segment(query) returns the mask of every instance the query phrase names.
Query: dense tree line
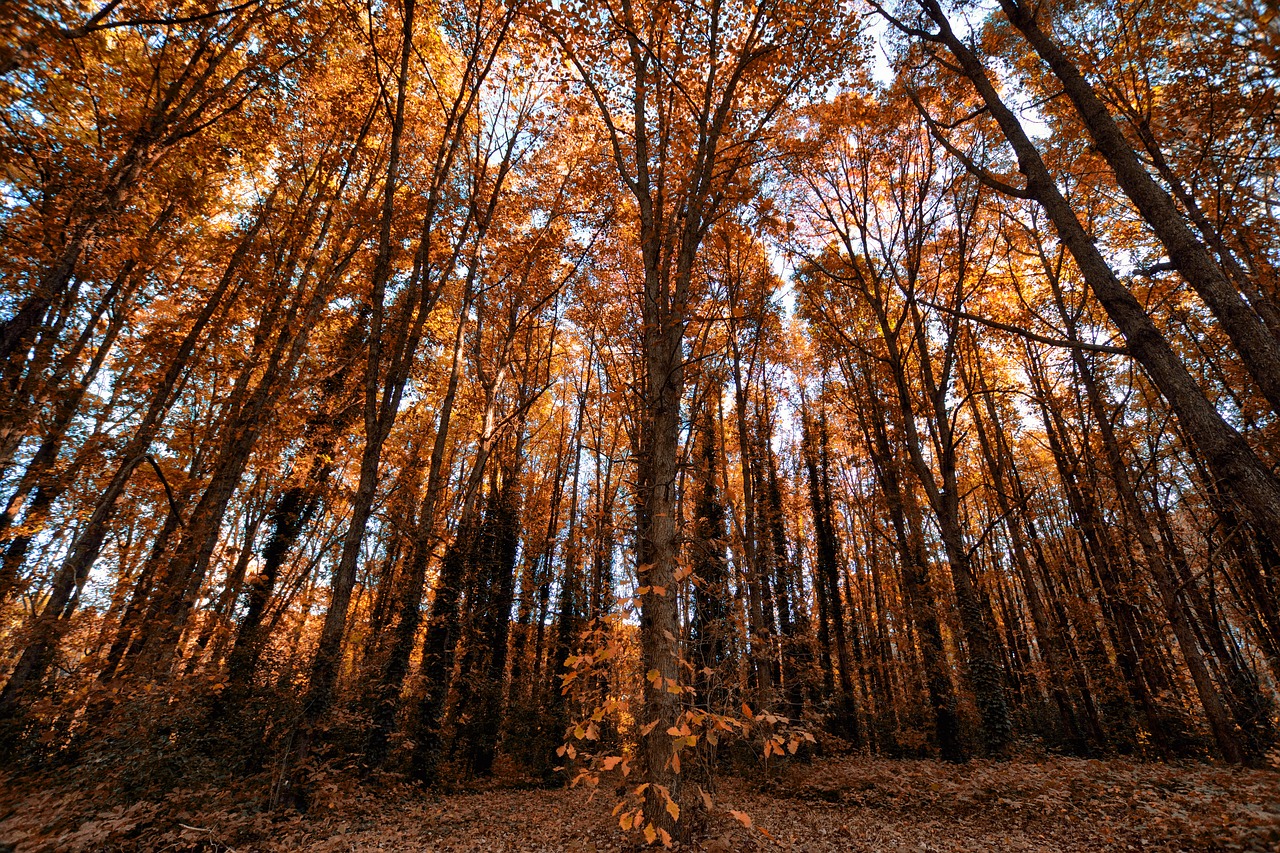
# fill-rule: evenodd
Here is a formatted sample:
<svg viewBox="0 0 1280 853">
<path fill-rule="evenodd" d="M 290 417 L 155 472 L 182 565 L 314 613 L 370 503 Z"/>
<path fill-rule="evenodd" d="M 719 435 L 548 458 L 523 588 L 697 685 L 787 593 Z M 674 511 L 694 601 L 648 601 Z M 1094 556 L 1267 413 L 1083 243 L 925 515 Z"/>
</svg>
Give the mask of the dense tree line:
<svg viewBox="0 0 1280 853">
<path fill-rule="evenodd" d="M 1276 747 L 1280 648 L 1280 201 L 1275 30 L 1251 4 L 962 4 L 623 0 L 587 3 L 257 0 L 236 4 L 114 0 L 17 4 L 0 15 L 0 189 L 0 750 L 13 768 L 98 760 L 147 761 L 160 782 L 194 767 L 269 780 L 272 804 L 306 807 L 310 775 L 329 762 L 436 783 L 507 772 L 550 781 L 635 766 L 624 825 L 665 840 L 684 832 L 720 766 L 840 747 L 953 761 L 1031 751 L 1262 763 Z"/>
</svg>

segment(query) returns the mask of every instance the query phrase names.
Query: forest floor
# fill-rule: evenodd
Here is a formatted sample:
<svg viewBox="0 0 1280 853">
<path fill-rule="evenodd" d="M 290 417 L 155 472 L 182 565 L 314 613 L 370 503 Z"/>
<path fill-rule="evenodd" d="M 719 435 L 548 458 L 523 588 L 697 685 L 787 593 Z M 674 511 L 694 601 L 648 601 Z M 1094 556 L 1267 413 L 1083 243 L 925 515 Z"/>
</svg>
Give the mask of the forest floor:
<svg viewBox="0 0 1280 853">
<path fill-rule="evenodd" d="M 811 851 L 1145 851 L 1280 850 L 1280 772 L 1199 765 L 1173 765 L 1065 759 L 981 761 L 955 766 L 923 761 L 833 757 L 749 778 L 722 778 L 711 814 L 685 848 L 713 852 L 782 850 Z M 588 853 L 636 848 L 636 835 L 623 833 L 611 813 L 616 801 L 608 778 L 594 791 L 501 786 L 446 795 L 427 794 L 399 784 L 367 785 L 336 773 L 317 782 L 309 812 L 267 811 L 246 792 L 219 786 L 178 790 L 156 801 L 119 802 L 119 781 L 90 784 L 0 776 L 0 851 L 318 851 L 564 851 Z M 752 829 L 728 814 L 731 808 L 749 816 Z"/>
</svg>

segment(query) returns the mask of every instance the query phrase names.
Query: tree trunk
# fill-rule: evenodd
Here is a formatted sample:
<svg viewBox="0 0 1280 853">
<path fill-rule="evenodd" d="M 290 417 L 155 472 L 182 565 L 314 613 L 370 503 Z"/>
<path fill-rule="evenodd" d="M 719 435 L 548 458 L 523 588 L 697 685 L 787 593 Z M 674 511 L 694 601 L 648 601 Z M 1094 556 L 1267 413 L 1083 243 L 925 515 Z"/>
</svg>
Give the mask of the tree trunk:
<svg viewBox="0 0 1280 853">
<path fill-rule="evenodd" d="M 1098 151 L 1109 165 L 1121 187 L 1159 238 L 1176 268 L 1204 300 L 1235 347 L 1246 368 L 1276 413 L 1280 415 L 1280 343 L 1267 329 L 1260 317 L 1242 298 L 1206 246 L 1196 238 L 1171 196 L 1150 176 L 1116 122 L 1083 74 L 1039 23 L 1033 7 L 1016 0 L 1001 0 L 1001 6 L 1008 18 L 1052 70 L 1090 134 Z"/>
<path fill-rule="evenodd" d="M 1188 370 L 1132 293 L 1121 283 L 1079 221 L 1014 113 L 1005 105 L 980 60 L 953 31 L 936 0 L 923 0 L 925 9 L 940 30 L 935 37 L 947 47 L 977 91 L 1017 157 L 1020 169 L 1027 179 L 1026 192 L 1042 205 L 1096 297 L 1126 340 L 1129 352 L 1144 368 L 1209 463 L 1210 470 L 1239 503 L 1239 509 L 1271 539 L 1280 538 L 1280 483 L 1234 428 L 1228 424 L 1204 394 Z M 1280 370 L 1271 375 L 1280 383 Z"/>
</svg>

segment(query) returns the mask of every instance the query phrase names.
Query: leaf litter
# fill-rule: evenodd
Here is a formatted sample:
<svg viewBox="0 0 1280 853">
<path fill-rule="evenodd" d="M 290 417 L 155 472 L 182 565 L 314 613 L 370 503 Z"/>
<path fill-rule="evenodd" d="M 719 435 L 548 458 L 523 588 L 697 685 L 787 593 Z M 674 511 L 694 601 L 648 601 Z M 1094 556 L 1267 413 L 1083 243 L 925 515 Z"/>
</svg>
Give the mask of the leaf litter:
<svg viewBox="0 0 1280 853">
<path fill-rule="evenodd" d="M 792 763 L 761 778 L 722 777 L 710 812 L 693 813 L 697 831 L 683 849 L 709 851 L 909 851 L 915 853 L 982 851 L 1280 851 L 1280 773 L 1197 764 L 1156 764 L 1059 758 L 950 765 L 934 761 L 845 757 Z M 123 803 L 109 781 L 88 789 L 67 776 L 0 777 L 0 851 L 19 853 L 79 853 L 83 851 L 236 851 L 341 853 L 355 851 L 477 851 L 596 853 L 637 849 L 640 841 L 617 827 L 607 774 L 598 790 L 504 786 L 500 781 L 451 794 L 427 793 L 387 778 L 362 783 L 356 776 L 333 771 L 316 783 L 309 811 L 268 810 L 260 787 L 252 785 L 186 787 L 152 799 Z"/>
</svg>

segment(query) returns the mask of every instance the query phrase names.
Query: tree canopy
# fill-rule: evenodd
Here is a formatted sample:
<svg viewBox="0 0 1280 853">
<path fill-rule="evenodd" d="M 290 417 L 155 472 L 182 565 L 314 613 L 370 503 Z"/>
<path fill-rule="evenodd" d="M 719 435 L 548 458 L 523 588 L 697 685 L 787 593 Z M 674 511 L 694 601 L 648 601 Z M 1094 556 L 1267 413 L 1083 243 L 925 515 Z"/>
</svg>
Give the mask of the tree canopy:
<svg viewBox="0 0 1280 853">
<path fill-rule="evenodd" d="M 394 773 L 431 787 L 506 773 L 578 784 L 618 778 L 618 824 L 652 844 L 681 841 L 715 804 L 717 769 L 847 748 L 885 757 L 1002 758 L 1030 751 L 1264 765 L 1277 746 L 1280 651 L 1280 186 L 1276 17 L 1266 4 L 735 0 L 97 0 L 41 0 L 0 11 L 0 754 L 9 768 L 142 761 L 161 786 L 193 754 L 212 759 L 207 772 L 266 779 L 271 805 L 307 808 L 318 767 Z"/>
</svg>

